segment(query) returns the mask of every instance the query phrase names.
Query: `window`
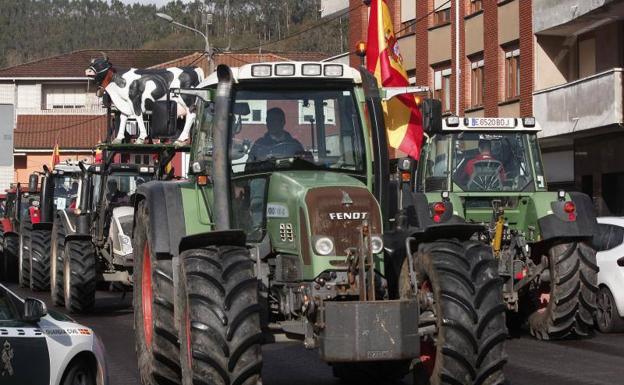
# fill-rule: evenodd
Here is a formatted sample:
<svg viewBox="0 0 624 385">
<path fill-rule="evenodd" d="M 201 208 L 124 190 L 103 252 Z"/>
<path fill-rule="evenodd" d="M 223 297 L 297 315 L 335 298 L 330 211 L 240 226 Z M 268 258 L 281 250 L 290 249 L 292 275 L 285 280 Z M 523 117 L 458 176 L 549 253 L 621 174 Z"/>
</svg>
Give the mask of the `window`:
<svg viewBox="0 0 624 385">
<path fill-rule="evenodd" d="M 44 103 L 45 109 L 73 109 L 84 108 L 86 105 L 86 91 L 83 86 L 73 85 L 51 85 L 45 87 L 43 91 L 44 95 Z"/>
<path fill-rule="evenodd" d="M 446 24 L 451 22 L 451 0 L 434 0 L 434 26 Z"/>
<path fill-rule="evenodd" d="M 520 49 L 512 49 L 505 52 L 505 99 L 509 100 L 517 98 L 520 96 Z"/>
<path fill-rule="evenodd" d="M 471 0 L 470 3 L 470 13 L 474 13 L 482 10 L 483 8 L 482 0 Z"/>
<path fill-rule="evenodd" d="M 452 72 L 450 68 L 434 70 L 434 97 L 442 101 L 442 111 L 447 112 L 451 110 L 451 99 L 450 101 L 451 93 L 451 74 Z"/>
<path fill-rule="evenodd" d="M 471 96 L 470 103 L 471 107 L 478 107 L 483 105 L 483 92 L 485 83 L 484 78 L 484 61 L 481 55 L 481 58 L 473 59 L 471 62 Z"/>
</svg>

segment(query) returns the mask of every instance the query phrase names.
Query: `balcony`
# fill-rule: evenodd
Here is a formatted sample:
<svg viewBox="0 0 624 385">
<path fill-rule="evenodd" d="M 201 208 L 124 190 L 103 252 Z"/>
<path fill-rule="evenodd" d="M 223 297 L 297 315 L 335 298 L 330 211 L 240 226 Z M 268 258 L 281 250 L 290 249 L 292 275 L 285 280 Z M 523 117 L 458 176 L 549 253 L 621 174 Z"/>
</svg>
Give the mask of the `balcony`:
<svg viewBox="0 0 624 385">
<path fill-rule="evenodd" d="M 534 113 L 543 130 L 541 137 L 549 137 L 560 135 L 576 133 L 594 128 L 624 123 L 623 108 L 623 68 L 616 68 L 604 72 L 561 85 L 534 92 L 533 96 L 534 108 Z"/>
<path fill-rule="evenodd" d="M 533 0 L 533 28 L 535 34 L 566 36 L 574 35 L 580 31 L 589 30 L 600 24 L 617 19 L 621 19 L 624 11 L 624 3 L 619 0 L 559 0 L 555 1 L 551 0 Z"/>
</svg>

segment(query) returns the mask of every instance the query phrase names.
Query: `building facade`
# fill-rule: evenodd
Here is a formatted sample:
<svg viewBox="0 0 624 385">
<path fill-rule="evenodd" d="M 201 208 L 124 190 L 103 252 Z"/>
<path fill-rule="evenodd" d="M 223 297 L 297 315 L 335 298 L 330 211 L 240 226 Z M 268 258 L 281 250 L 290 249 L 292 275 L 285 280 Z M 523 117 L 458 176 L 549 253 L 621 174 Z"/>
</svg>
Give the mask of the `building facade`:
<svg viewBox="0 0 624 385">
<path fill-rule="evenodd" d="M 547 177 L 551 186 L 580 190 L 593 197 L 596 207 L 601 215 L 624 215 L 624 159 L 618 154 L 624 147 L 623 78 L 624 56 L 624 0 L 595 0 L 591 1 L 569 0 L 533 0 L 536 62 L 534 101 L 535 115 L 544 127 L 541 140 Z"/>
<path fill-rule="evenodd" d="M 624 215 L 624 161 L 617 156 L 618 149 L 624 148 L 623 68 L 624 64 L 624 0 L 386 0 L 392 14 L 404 65 L 413 84 L 429 86 L 442 102 L 445 113 L 463 116 L 496 116 L 507 117 L 536 116 L 543 130 L 540 135 L 547 181 L 550 190 L 564 189 L 584 192 L 593 197 L 599 215 Z M 368 1 L 350 0 L 350 46 L 366 39 L 368 22 Z M 351 65 L 359 65 L 360 59 L 352 54 L 350 58 Z"/>
<path fill-rule="evenodd" d="M 528 116 L 532 114 L 533 69 L 533 39 L 531 15 L 532 0 L 387 0 L 388 5 L 393 15 L 394 26 L 405 68 L 413 84 L 429 86 L 442 102 L 444 112 L 461 116 L 504 116 L 513 117 Z M 350 35 L 351 46 L 360 40 L 365 40 L 368 23 L 368 9 L 361 0 L 351 0 Z M 352 55 L 351 64 L 358 64 L 360 59 Z"/>
</svg>

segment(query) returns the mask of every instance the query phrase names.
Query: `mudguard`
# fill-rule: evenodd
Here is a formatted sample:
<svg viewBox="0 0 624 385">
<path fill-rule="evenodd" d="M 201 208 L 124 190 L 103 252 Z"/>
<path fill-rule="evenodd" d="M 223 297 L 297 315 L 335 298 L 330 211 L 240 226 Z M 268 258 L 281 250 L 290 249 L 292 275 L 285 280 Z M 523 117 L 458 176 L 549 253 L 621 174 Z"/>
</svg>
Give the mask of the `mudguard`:
<svg viewBox="0 0 624 385">
<path fill-rule="evenodd" d="M 546 215 L 538 220 L 542 240 L 546 241 L 559 238 L 592 238 L 597 233 L 598 229 L 595 209 L 590 197 L 585 194 L 577 192 L 568 192 L 576 207 L 575 220 L 570 220 L 562 210 L 560 202 L 552 202 L 551 206 L 553 210 L 553 214 Z"/>
<path fill-rule="evenodd" d="M 241 230 L 227 230 L 225 231 L 215 231 L 190 235 L 182 238 L 179 247 L 179 252 L 181 253 L 186 250 L 208 246 L 219 246 L 224 245 L 245 247 L 246 241 L 246 234 Z"/>
<path fill-rule="evenodd" d="M 134 226 L 136 226 L 136 214 L 138 211 L 138 204 L 144 200 L 147 202 L 150 222 L 150 232 L 151 246 L 154 253 L 159 254 L 168 254 L 174 257 L 178 256 L 180 241 L 186 234 L 186 230 L 182 197 L 178 183 L 169 181 L 150 181 L 139 186 L 137 190 L 137 195 L 135 201 L 135 217 Z"/>
</svg>

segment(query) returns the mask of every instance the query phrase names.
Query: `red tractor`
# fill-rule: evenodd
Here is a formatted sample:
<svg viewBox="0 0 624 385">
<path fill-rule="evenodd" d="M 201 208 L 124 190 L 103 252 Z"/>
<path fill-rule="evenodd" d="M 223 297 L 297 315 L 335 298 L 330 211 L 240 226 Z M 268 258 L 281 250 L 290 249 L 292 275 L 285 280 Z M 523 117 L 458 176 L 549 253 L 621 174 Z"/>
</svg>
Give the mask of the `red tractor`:
<svg viewBox="0 0 624 385">
<path fill-rule="evenodd" d="M 38 176 L 34 174 L 29 178 L 29 187 L 22 187 L 19 183 L 6 191 L 6 198 L 3 216 L 0 219 L 0 245 L 2 248 L 2 260 L 0 264 L 0 275 L 3 281 L 20 282 L 21 285 L 28 286 L 28 281 L 24 282 L 22 260 L 21 256 L 24 254 L 24 247 L 28 247 L 29 243 L 30 232 L 32 227 L 32 217 L 38 218 L 38 213 L 36 209 L 31 209 L 31 207 L 36 207 L 38 203 Z"/>
</svg>

